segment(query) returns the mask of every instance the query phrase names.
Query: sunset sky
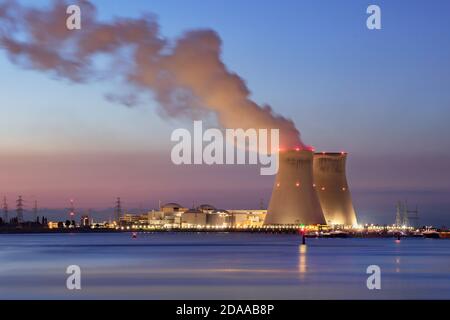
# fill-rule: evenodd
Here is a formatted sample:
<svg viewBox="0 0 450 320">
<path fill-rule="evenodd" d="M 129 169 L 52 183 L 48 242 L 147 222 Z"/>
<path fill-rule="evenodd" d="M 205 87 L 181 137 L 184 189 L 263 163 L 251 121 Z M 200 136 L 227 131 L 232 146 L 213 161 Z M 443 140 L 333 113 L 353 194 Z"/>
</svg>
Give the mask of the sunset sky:
<svg viewBox="0 0 450 320">
<path fill-rule="evenodd" d="M 161 36 L 173 41 L 188 29 L 214 29 L 223 41 L 222 57 L 228 68 L 245 80 L 255 102 L 272 106 L 275 112 L 293 120 L 300 131 L 303 141 L 319 151 L 349 151 L 347 170 L 356 210 L 362 222 L 394 223 L 396 201 L 405 199 L 412 205 L 419 205 L 422 223 L 450 224 L 450 18 L 450 1 L 375 1 L 382 9 L 382 30 L 372 32 L 365 27 L 367 1 L 231 0 L 197 0 L 109 1 L 91 1 L 97 8 L 101 20 L 108 21 L 116 16 L 138 17 L 147 12 L 157 14 Z M 195 203 L 210 203 L 223 208 L 258 208 L 261 200 L 268 205 L 274 177 L 260 177 L 258 166 L 174 166 L 170 160 L 170 134 L 176 128 L 192 129 L 192 121 L 160 117 L 156 101 L 149 101 L 136 107 L 126 107 L 105 99 L 105 94 L 123 91 L 121 83 L 107 77 L 76 84 L 52 74 L 24 68 L 11 62 L 5 51 L 0 49 L 0 197 L 7 196 L 11 206 L 20 193 L 30 206 L 36 198 L 44 208 L 65 208 L 72 197 L 80 208 L 102 209 L 113 206 L 115 196 L 121 196 L 126 207 L 157 207 L 158 200 L 191 206 Z M 50 1 L 28 0 L 19 3 L 44 8 Z"/>
</svg>

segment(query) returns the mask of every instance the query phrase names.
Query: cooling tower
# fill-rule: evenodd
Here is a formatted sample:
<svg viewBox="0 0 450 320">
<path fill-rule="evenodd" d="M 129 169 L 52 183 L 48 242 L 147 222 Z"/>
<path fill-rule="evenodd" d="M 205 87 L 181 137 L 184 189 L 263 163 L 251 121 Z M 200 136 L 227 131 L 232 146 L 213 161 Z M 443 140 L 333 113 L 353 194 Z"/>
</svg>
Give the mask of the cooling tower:
<svg viewBox="0 0 450 320">
<path fill-rule="evenodd" d="M 303 224 L 307 225 L 316 224 L 325 224 L 324 216 L 316 192 L 313 187 L 313 152 L 305 150 L 300 151 L 293 150 L 279 152 L 279 169 L 276 177 L 267 215 L 265 221 L 265 225 L 294 224 Z"/>
<path fill-rule="evenodd" d="M 313 172 L 314 174 L 314 183 L 327 224 L 336 225 L 356 225 L 357 221 L 346 177 L 346 163 L 347 153 L 315 153 L 314 158 Z"/>
</svg>

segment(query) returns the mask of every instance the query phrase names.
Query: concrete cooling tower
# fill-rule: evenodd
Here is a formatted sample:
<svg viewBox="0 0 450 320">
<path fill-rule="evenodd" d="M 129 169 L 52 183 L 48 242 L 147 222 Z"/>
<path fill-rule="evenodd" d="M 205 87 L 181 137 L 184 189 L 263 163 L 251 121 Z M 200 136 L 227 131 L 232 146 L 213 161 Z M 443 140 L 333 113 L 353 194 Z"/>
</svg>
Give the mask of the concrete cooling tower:
<svg viewBox="0 0 450 320">
<path fill-rule="evenodd" d="M 266 225 L 293 224 L 303 224 L 307 225 L 318 224 L 325 224 L 324 216 L 315 190 L 313 187 L 313 152 L 305 150 L 299 151 L 292 150 L 279 152 L 279 169 L 276 177 L 272 194 L 265 222 Z"/>
<path fill-rule="evenodd" d="M 314 183 L 327 224 L 332 225 L 356 225 L 357 221 L 346 177 L 346 165 L 347 153 L 315 153 L 314 158 L 313 172 L 314 174 Z"/>
</svg>

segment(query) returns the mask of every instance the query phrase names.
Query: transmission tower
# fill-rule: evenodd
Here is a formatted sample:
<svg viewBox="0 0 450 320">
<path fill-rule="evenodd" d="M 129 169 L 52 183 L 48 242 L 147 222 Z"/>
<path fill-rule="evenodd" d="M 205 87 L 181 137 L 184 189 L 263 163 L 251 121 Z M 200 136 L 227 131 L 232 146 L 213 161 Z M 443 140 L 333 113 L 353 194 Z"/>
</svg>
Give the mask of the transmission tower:
<svg viewBox="0 0 450 320">
<path fill-rule="evenodd" d="M 403 202 L 399 201 L 397 205 L 396 221 L 396 225 L 397 227 L 406 226 L 410 226 L 410 221 L 413 227 L 418 227 L 419 215 L 418 207 L 417 204 L 415 210 L 409 210 L 408 207 L 407 201 Z"/>
<path fill-rule="evenodd" d="M 8 220 L 8 209 L 7 200 L 5 196 L 3 199 L 3 218 L 5 223 L 6 223 L 10 222 Z"/>
<path fill-rule="evenodd" d="M 19 196 L 16 202 L 17 222 L 19 223 L 19 224 L 23 222 L 23 213 L 24 211 L 23 206 L 23 201 L 22 196 Z"/>
<path fill-rule="evenodd" d="M 397 204 L 396 219 L 396 223 L 395 223 L 397 228 L 401 227 L 403 223 L 403 206 L 402 202 L 399 201 Z"/>
<path fill-rule="evenodd" d="M 406 212 L 406 214 L 408 218 L 408 219 L 411 223 L 411 226 L 415 227 L 419 227 L 419 212 L 418 207 L 416 204 L 415 210 L 409 210 L 407 207 Z"/>
</svg>

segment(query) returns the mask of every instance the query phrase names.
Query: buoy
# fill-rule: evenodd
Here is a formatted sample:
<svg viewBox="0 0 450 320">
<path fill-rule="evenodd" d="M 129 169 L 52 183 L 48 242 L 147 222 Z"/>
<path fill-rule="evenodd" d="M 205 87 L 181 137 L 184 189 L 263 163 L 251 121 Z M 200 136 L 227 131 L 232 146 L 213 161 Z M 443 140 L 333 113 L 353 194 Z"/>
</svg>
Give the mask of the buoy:
<svg viewBox="0 0 450 320">
<path fill-rule="evenodd" d="M 137 233 L 135 232 L 132 233 L 132 238 L 135 239 L 137 238 Z"/>
</svg>

